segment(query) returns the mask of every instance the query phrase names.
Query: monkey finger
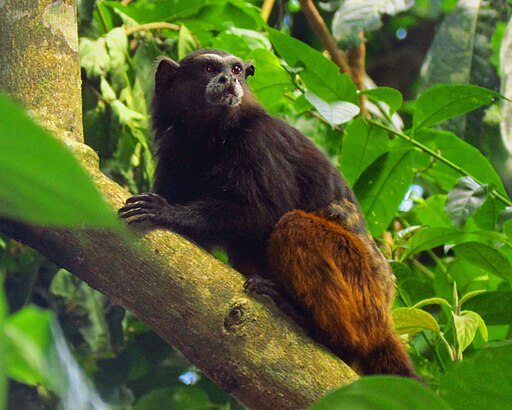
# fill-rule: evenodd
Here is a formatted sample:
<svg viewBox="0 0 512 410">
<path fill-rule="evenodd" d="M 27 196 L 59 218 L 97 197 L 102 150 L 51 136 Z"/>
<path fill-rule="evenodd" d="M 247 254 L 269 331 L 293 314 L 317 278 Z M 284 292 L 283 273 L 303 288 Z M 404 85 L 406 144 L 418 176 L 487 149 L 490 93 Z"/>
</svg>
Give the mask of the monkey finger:
<svg viewBox="0 0 512 410">
<path fill-rule="evenodd" d="M 134 208 L 129 210 L 124 211 L 121 213 L 119 213 L 119 216 L 124 219 L 130 218 L 133 217 L 137 217 L 147 215 L 151 215 L 155 216 L 157 214 L 149 212 L 146 210 L 138 208 Z"/>
<path fill-rule="evenodd" d="M 141 215 L 140 215 L 127 221 L 128 224 L 130 225 L 134 223 L 138 223 L 146 221 L 155 221 L 153 220 L 157 217 L 156 216 L 155 214 L 143 214 Z"/>
</svg>

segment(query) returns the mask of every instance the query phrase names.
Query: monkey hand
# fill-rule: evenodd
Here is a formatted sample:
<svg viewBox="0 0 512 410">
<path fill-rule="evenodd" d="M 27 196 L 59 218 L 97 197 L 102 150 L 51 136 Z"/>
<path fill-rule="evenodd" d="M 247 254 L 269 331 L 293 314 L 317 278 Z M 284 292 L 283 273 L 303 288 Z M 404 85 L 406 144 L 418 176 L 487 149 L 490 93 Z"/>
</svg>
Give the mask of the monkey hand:
<svg viewBox="0 0 512 410">
<path fill-rule="evenodd" d="M 127 199 L 125 205 L 118 210 L 119 216 L 124 219 L 128 219 L 128 223 L 147 221 L 150 221 L 161 224 L 171 217 L 173 210 L 172 206 L 168 204 L 166 200 L 159 195 L 152 193 L 143 193 L 145 194 L 135 195 Z"/>
</svg>

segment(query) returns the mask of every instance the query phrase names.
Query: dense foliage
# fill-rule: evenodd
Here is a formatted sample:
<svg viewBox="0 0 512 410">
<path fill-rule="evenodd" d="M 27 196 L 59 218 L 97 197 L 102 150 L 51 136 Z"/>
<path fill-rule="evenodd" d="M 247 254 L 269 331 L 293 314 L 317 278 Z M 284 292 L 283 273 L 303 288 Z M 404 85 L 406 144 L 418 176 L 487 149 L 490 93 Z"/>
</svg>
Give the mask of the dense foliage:
<svg viewBox="0 0 512 410">
<path fill-rule="evenodd" d="M 150 189 L 154 166 L 149 126 L 149 116 L 155 59 L 162 54 L 179 59 L 198 47 L 218 48 L 255 62 L 256 75 L 248 81 L 257 98 L 273 114 L 284 118 L 318 143 L 340 168 L 362 205 L 370 231 L 391 263 L 397 279 L 397 297 L 393 312 L 396 330 L 406 341 L 418 372 L 425 380 L 425 385 L 392 377 L 365 378 L 330 395 L 314 405 L 313 409 L 342 408 L 455 408 L 459 409 L 504 408 L 512 402 L 512 215 L 509 156 L 501 141 L 511 137 L 512 131 L 500 127 L 502 95 L 512 61 L 500 60 L 500 46 L 512 43 L 512 24 L 505 30 L 511 11 L 508 2 L 402 1 L 373 2 L 353 0 L 325 3 L 323 14 L 339 44 L 346 49 L 360 47 L 359 31 L 366 30 L 368 73 L 388 85 L 358 92 L 351 78 L 323 55 L 313 33 L 308 29 L 295 0 L 280 2 L 266 25 L 257 6 L 241 0 L 105 1 L 83 0 L 79 6 L 80 53 L 83 76 L 83 107 L 86 142 L 100 154 L 102 171 L 135 193 Z M 0 298 L 0 380 L 10 377 L 10 406 L 25 405 L 27 385 L 38 386 L 29 399 L 34 408 L 53 408 L 59 400 L 64 404 L 71 383 L 85 391 L 84 403 L 92 408 L 162 409 L 223 408 L 239 408 L 237 404 L 140 322 L 71 275 L 20 244 L 3 237 L 0 241 L 0 270 L 6 291 Z M 0 112 L 9 114 L 0 122 L 0 169 L 10 176 L 0 192 L 1 215 L 37 223 L 118 226 L 115 220 L 73 158 L 8 100 L 0 97 Z M 408 82 L 376 72 L 393 48 L 404 49 L 408 44 L 425 59 L 421 73 L 417 64 Z M 80 368 L 74 363 L 57 326 L 51 324 L 56 315 Z M 407 55 L 390 67 L 403 76 L 403 66 L 408 64 Z M 370 115 L 360 115 L 359 105 L 364 94 Z M 408 32 L 426 36 L 426 45 L 408 37 Z M 90 386 L 84 373 L 93 380 L 99 395 Z M 11 143 L 13 133 L 24 134 Z M 40 164 L 59 164 L 58 168 Z"/>
</svg>

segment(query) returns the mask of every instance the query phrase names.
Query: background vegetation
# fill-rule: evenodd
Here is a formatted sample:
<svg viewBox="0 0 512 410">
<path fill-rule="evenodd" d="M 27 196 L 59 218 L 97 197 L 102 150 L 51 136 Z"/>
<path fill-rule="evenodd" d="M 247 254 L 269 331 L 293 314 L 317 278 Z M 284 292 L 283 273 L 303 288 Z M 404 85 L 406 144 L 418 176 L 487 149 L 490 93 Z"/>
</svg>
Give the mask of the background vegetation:
<svg viewBox="0 0 512 410">
<path fill-rule="evenodd" d="M 297 1 L 276 2 L 266 25 L 258 3 L 239 0 L 107 1 L 84 0 L 79 3 L 80 54 L 83 79 L 83 111 L 86 142 L 100 154 L 102 171 L 135 193 L 150 190 L 154 167 L 149 120 L 155 58 L 163 54 L 179 59 L 198 47 L 219 48 L 255 62 L 256 75 L 248 80 L 255 95 L 270 112 L 282 117 L 308 135 L 332 158 L 356 193 L 368 221 L 368 227 L 391 262 L 399 286 L 393 313 L 397 330 L 407 343 L 418 373 L 424 378 L 427 387 L 399 378 L 365 378 L 330 395 L 313 406 L 317 409 L 355 406 L 353 399 L 369 408 L 436 408 L 504 408 L 512 402 L 512 226 L 511 175 L 509 167 L 510 107 L 500 94 L 511 97 L 512 46 L 511 3 L 506 1 L 352 1 L 324 3 L 320 12 L 341 50 L 346 73 L 323 55 L 322 37 L 309 26 Z M 0 305 L 0 381 L 9 376 L 8 409 L 75 407 L 79 397 L 85 408 L 184 409 L 241 407 L 143 324 L 90 287 L 29 248 L 4 236 L 0 238 L 0 270 L 5 288 Z M 84 173 L 67 161 L 68 155 L 5 97 L 0 98 L 1 112 L 9 113 L 0 122 L 0 167 L 6 189 L 0 195 L 3 216 L 36 222 L 75 225 L 94 221 L 113 226 L 115 222 L 91 189 Z M 61 169 L 44 169 L 50 181 L 62 181 L 59 192 L 67 198 L 69 181 L 73 179 L 73 195 L 83 195 L 89 207 L 72 212 L 45 191 L 37 192 L 12 170 L 26 169 L 35 175 L 41 168 L 31 155 L 34 151 L 60 165 Z M 26 138 L 8 142 L 12 129 L 21 129 Z M 367 90 L 358 94 L 355 83 L 366 85 Z M 358 107 L 366 99 L 362 116 Z"/>
</svg>

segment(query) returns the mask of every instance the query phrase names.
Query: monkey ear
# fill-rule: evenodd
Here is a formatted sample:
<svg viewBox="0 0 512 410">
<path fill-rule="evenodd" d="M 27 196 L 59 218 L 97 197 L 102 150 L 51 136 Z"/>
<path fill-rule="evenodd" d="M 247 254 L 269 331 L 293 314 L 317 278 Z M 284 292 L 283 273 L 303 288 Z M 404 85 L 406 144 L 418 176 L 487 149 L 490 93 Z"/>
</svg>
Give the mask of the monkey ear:
<svg viewBox="0 0 512 410">
<path fill-rule="evenodd" d="M 179 63 L 167 57 L 160 57 L 157 61 L 158 65 L 157 70 L 155 76 L 155 83 L 156 89 L 163 86 L 164 87 L 167 85 L 168 81 L 171 77 L 177 70 L 179 67 Z"/>
<path fill-rule="evenodd" d="M 255 69 L 253 64 L 253 60 L 251 60 L 244 63 L 245 74 L 245 78 L 247 78 L 249 76 L 253 76 L 255 72 Z"/>
</svg>

